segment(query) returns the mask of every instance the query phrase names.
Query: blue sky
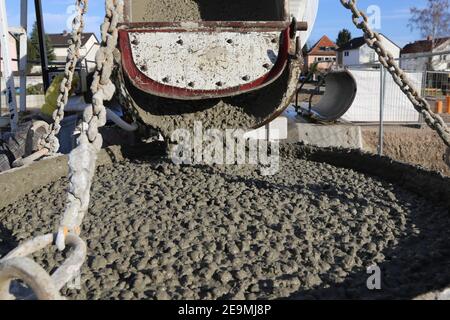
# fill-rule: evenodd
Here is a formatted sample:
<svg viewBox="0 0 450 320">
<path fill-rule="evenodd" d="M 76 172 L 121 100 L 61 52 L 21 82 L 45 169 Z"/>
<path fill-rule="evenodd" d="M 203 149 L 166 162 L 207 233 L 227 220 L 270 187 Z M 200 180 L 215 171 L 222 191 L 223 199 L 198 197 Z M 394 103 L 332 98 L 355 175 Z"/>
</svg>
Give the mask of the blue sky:
<svg viewBox="0 0 450 320">
<path fill-rule="evenodd" d="M 377 5 L 381 10 L 381 27 L 380 31 L 390 38 L 400 46 L 403 46 L 409 42 L 421 38 L 420 34 L 416 31 L 412 32 L 407 26 L 410 15 L 408 9 L 412 6 L 423 7 L 427 0 L 358 0 L 360 8 L 366 9 L 371 5 Z M 350 13 L 342 7 L 339 0 L 320 0 L 319 16 L 310 40 L 313 42 L 319 39 L 323 35 L 329 36 L 332 40 L 336 39 L 338 31 L 343 28 L 351 29 L 353 37 L 360 36 L 361 32 L 357 30 L 352 26 Z M 42 0 L 46 32 L 51 33 L 57 33 L 67 29 L 67 22 L 71 14 L 70 7 L 75 2 L 72 0 Z M 91 0 L 89 6 L 89 10 L 86 30 L 98 33 L 99 27 L 104 13 L 103 0 Z M 8 11 L 9 25 L 19 25 L 19 0 L 6 0 Z M 34 1 L 29 1 L 29 15 L 30 25 L 34 20 Z"/>
</svg>

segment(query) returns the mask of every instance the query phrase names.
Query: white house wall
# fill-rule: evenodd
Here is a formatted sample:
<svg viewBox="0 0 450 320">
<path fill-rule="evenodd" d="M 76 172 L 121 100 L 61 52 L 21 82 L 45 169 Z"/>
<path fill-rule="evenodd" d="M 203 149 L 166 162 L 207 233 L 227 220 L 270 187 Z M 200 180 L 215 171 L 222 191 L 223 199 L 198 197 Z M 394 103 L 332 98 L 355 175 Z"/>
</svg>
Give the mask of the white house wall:
<svg viewBox="0 0 450 320">
<path fill-rule="evenodd" d="M 9 52 L 11 60 L 10 63 L 11 68 L 13 72 L 14 72 L 18 71 L 17 54 L 17 42 L 14 37 L 10 34 L 8 34 L 9 48 Z M 2 64 L 0 70 L 3 70 L 3 66 Z M 1 57 L 1 49 L 0 51 L 0 59 Z"/>
<path fill-rule="evenodd" d="M 353 50 L 344 51 L 343 54 L 343 63 L 345 66 L 356 65 L 360 64 L 359 59 L 360 56 L 358 48 Z M 345 55 L 345 52 L 348 52 L 348 56 Z"/>
<path fill-rule="evenodd" d="M 358 49 L 348 50 L 343 52 L 343 63 L 345 66 L 349 66 L 361 64 L 366 64 L 375 62 L 379 62 L 377 56 L 374 50 L 370 48 L 367 44 L 365 44 Z M 382 43 L 387 50 L 387 51 L 391 52 L 394 58 L 399 58 L 401 49 L 393 43 L 385 38 L 383 35 L 380 35 L 382 39 Z M 345 57 L 345 52 L 349 52 L 349 56 Z"/>
<path fill-rule="evenodd" d="M 91 62 L 88 62 L 88 66 L 90 72 L 91 71 L 95 68 L 95 62 L 94 64 L 96 54 L 99 48 L 99 44 L 94 36 L 91 36 L 84 46 L 80 49 L 80 56 Z M 65 62 L 66 60 L 67 55 L 68 47 L 57 47 L 53 49 L 56 57 L 56 60 L 59 61 Z"/>
<path fill-rule="evenodd" d="M 429 59 L 428 57 L 418 57 L 425 53 L 415 53 L 413 54 L 402 54 L 401 67 L 406 70 L 422 71 L 426 71 Z M 450 54 L 438 56 L 433 57 L 433 67 L 434 71 L 450 71 Z M 435 49 L 435 53 L 441 52 L 450 51 L 450 40 Z"/>
</svg>

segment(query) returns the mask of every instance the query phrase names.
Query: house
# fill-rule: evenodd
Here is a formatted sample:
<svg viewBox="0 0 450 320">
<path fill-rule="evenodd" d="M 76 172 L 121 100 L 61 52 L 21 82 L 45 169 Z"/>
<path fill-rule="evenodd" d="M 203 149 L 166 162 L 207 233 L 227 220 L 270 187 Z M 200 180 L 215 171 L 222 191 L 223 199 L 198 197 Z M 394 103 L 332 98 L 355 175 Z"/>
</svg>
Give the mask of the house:
<svg viewBox="0 0 450 320">
<path fill-rule="evenodd" d="M 81 61 L 85 60 L 87 64 L 89 71 L 92 71 L 95 67 L 95 57 L 98 50 L 100 46 L 98 39 L 94 33 L 82 33 L 82 41 L 81 45 L 80 52 Z M 66 62 L 67 53 L 69 46 L 69 41 L 71 38 L 71 34 L 65 31 L 63 33 L 57 34 L 48 34 L 51 43 L 53 47 L 56 58 L 56 62 Z"/>
<path fill-rule="evenodd" d="M 441 38 L 435 39 L 435 46 L 434 50 L 432 49 L 433 45 L 432 39 L 430 37 L 425 40 L 420 40 L 406 45 L 401 52 L 401 67 L 406 70 L 423 71 L 430 69 L 430 64 L 431 62 L 433 71 L 450 71 L 450 54 L 437 55 L 432 58 L 426 57 L 420 57 L 425 54 L 442 52 L 446 52 L 450 51 L 450 37 Z"/>
<path fill-rule="evenodd" d="M 364 37 L 359 37 L 351 40 L 341 47 L 338 51 L 338 61 L 339 65 L 344 66 L 360 65 L 363 64 L 378 63 L 378 58 L 376 52 L 367 45 L 365 41 Z M 382 38 L 382 43 L 387 50 L 393 54 L 394 58 L 398 59 L 400 55 L 401 48 L 392 41 L 382 34 L 380 34 L 381 40 Z"/>
<path fill-rule="evenodd" d="M 337 58 L 336 51 L 338 46 L 326 36 L 323 36 L 317 43 L 313 45 L 311 49 L 304 54 L 305 62 L 305 73 L 309 71 L 311 67 L 314 63 L 318 63 L 318 70 L 324 71 L 330 69 L 332 65 L 336 63 Z"/>
<path fill-rule="evenodd" d="M 13 35 L 10 32 L 8 41 L 9 43 L 9 52 L 11 60 L 11 67 L 13 72 L 17 72 L 18 70 L 18 63 L 17 58 L 18 60 L 17 51 L 17 42 Z M 0 49 L 0 57 L 1 61 L 0 68 L 0 74 L 2 69 L 3 71 L 4 66 L 3 65 L 3 61 L 1 47 Z"/>
</svg>

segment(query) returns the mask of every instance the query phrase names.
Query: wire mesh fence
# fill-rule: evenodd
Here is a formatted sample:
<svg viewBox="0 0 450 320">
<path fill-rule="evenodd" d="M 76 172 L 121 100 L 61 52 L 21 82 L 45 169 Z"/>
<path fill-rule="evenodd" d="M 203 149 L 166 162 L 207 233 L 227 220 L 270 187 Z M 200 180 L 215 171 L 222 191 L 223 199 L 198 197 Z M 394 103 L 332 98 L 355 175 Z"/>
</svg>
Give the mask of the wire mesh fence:
<svg viewBox="0 0 450 320">
<path fill-rule="evenodd" d="M 446 149 L 444 144 L 434 132 L 428 128 L 419 114 L 403 93 L 397 86 L 387 71 L 377 63 L 349 66 L 348 68 L 356 78 L 358 85 L 358 94 L 354 104 L 343 118 L 361 126 L 366 150 L 389 156 L 397 160 L 418 165 L 450 175 L 450 170 L 443 159 Z M 398 60 L 399 64 L 403 67 L 410 79 L 429 103 L 433 111 L 439 114 L 446 122 L 450 122 L 450 54 L 436 53 Z M 439 63 L 425 63 L 428 61 L 438 61 Z M 449 60 L 443 62 L 443 58 Z"/>
</svg>

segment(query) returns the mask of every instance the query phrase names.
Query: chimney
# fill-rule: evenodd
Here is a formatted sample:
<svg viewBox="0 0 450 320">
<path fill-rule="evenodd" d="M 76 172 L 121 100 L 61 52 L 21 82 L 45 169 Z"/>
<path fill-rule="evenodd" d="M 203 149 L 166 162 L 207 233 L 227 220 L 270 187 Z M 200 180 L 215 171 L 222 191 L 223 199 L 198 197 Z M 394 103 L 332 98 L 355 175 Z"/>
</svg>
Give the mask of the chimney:
<svg viewBox="0 0 450 320">
<path fill-rule="evenodd" d="M 427 37 L 427 41 L 431 41 L 432 40 L 432 36 L 430 35 L 428 36 Z"/>
</svg>

